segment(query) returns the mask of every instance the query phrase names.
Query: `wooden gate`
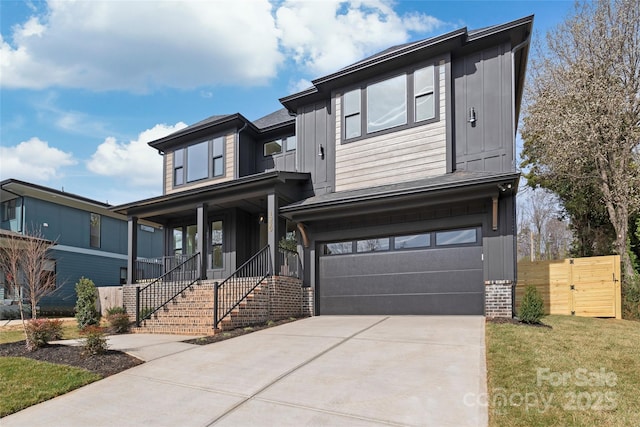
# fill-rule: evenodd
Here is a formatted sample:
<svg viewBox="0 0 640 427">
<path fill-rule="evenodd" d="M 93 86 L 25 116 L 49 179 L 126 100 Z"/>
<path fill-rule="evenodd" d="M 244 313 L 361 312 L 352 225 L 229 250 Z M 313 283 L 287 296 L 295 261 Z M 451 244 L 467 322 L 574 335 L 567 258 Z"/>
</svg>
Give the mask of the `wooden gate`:
<svg viewBox="0 0 640 427">
<path fill-rule="evenodd" d="M 610 317 L 621 318 L 621 309 L 620 256 L 610 256 L 579 258 L 551 261 L 529 261 L 525 260 L 518 262 L 518 279 L 516 289 L 516 306 L 518 309 L 527 284 L 535 286 L 543 298 L 546 313 L 551 314 L 574 315 L 588 317 Z"/>
</svg>

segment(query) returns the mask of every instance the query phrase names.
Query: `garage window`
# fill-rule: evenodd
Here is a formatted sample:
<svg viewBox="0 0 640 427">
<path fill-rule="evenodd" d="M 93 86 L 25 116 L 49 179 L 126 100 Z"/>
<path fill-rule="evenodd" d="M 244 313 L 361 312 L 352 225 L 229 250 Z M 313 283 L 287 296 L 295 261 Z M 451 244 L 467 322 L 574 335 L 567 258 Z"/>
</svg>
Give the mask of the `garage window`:
<svg viewBox="0 0 640 427">
<path fill-rule="evenodd" d="M 453 245 L 472 244 L 477 243 L 478 240 L 477 235 L 477 228 L 471 228 L 469 229 L 464 229 L 445 231 L 436 232 L 436 246 L 448 246 Z"/>
<path fill-rule="evenodd" d="M 353 242 L 335 242 L 331 243 L 327 243 L 323 245 L 323 249 L 322 254 L 325 255 L 334 255 L 349 254 L 353 252 Z"/>
<path fill-rule="evenodd" d="M 372 252 L 385 251 L 389 250 L 389 238 L 375 238 L 373 239 L 361 240 L 357 241 L 357 253 Z"/>
<path fill-rule="evenodd" d="M 425 248 L 431 246 L 431 236 L 428 232 L 423 234 L 419 234 L 402 236 L 398 236 L 394 237 L 394 249 L 404 249 Z"/>
</svg>

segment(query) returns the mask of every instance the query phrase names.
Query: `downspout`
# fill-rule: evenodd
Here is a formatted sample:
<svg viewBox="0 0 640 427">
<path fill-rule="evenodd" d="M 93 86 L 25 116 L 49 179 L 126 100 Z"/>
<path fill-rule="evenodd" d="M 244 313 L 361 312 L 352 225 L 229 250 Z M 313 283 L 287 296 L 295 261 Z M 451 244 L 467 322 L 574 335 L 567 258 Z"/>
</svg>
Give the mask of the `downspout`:
<svg viewBox="0 0 640 427">
<path fill-rule="evenodd" d="M 515 110 L 516 95 L 515 92 L 515 56 L 516 52 L 522 49 L 530 44 L 531 37 L 531 33 L 530 31 L 526 38 L 526 39 L 511 49 L 512 83 L 512 115 L 514 127 L 513 140 L 513 150 L 512 157 L 514 164 L 514 168 L 515 170 L 516 154 L 516 132 L 517 126 Z M 514 282 L 511 287 L 512 317 L 517 315 L 516 310 L 516 297 L 517 275 L 517 255 L 514 259 Z M 513 228 L 514 237 L 513 248 L 514 254 L 517 254 L 517 216 L 514 209 Z M 515 193 L 512 196 L 514 200 L 513 202 L 516 207 L 515 202 Z"/>
</svg>

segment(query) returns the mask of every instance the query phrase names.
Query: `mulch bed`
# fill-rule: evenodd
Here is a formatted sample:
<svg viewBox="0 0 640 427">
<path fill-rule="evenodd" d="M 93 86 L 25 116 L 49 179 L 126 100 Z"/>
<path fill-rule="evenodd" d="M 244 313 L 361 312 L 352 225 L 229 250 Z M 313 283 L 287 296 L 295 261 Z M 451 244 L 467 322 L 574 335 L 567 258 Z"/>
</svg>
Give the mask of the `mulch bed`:
<svg viewBox="0 0 640 427">
<path fill-rule="evenodd" d="M 84 354 L 83 346 L 72 346 L 53 344 L 43 347 L 31 352 L 26 349 L 25 340 L 17 342 L 0 344 L 0 357 L 24 357 L 47 362 L 73 366 L 85 369 L 105 377 L 118 373 L 143 363 L 141 360 L 120 351 L 110 350 L 103 354 L 93 356 Z M 221 332 L 215 335 L 183 341 L 186 343 L 204 345 L 213 343 L 298 320 L 299 319 L 290 318 L 264 324 L 230 330 Z"/>
<path fill-rule="evenodd" d="M 548 325 L 542 323 L 536 324 L 525 323 L 516 318 L 491 317 L 487 317 L 485 321 L 489 323 L 504 324 L 510 324 L 526 326 L 535 327 L 540 327 L 552 329 L 552 326 Z"/>
<path fill-rule="evenodd" d="M 120 351 L 110 350 L 103 354 L 93 356 L 84 354 L 84 350 L 82 346 L 70 346 L 54 344 L 43 347 L 31 352 L 26 349 L 25 341 L 0 344 L 0 356 L 11 357 L 24 357 L 52 363 L 68 365 L 85 369 L 105 377 L 118 373 L 143 363 L 141 360 Z"/>
</svg>

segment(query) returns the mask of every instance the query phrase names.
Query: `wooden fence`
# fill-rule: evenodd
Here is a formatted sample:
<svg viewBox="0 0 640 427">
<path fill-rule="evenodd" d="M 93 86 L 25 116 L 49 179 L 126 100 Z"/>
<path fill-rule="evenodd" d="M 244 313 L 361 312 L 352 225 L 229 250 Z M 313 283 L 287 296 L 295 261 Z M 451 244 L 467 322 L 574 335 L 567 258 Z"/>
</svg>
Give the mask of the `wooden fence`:
<svg viewBox="0 0 640 427">
<path fill-rule="evenodd" d="M 610 317 L 621 318 L 621 286 L 620 259 L 618 255 L 610 256 L 579 258 L 551 261 L 529 261 L 525 260 L 518 262 L 518 279 L 516 289 L 516 307 L 519 308 L 526 286 L 531 285 L 535 286 L 544 300 L 546 314 L 552 314 L 573 315 L 587 317 Z"/>
<path fill-rule="evenodd" d="M 120 286 L 109 286 L 105 287 L 98 287 L 99 298 L 98 299 L 98 310 L 102 313 L 100 314 L 105 317 L 107 309 L 117 306 L 119 307 L 123 307 L 123 288 Z"/>
</svg>

